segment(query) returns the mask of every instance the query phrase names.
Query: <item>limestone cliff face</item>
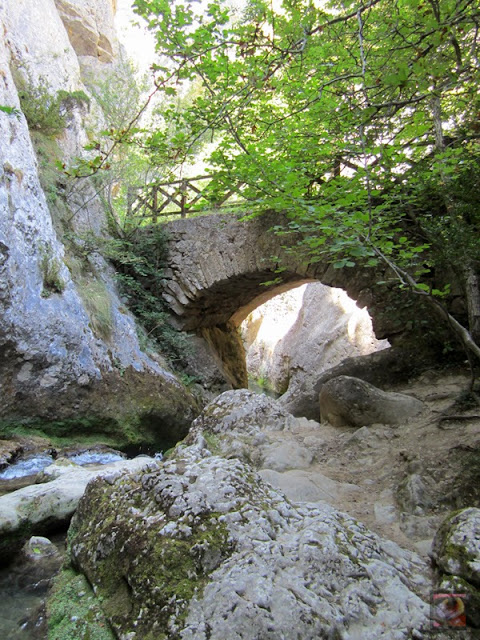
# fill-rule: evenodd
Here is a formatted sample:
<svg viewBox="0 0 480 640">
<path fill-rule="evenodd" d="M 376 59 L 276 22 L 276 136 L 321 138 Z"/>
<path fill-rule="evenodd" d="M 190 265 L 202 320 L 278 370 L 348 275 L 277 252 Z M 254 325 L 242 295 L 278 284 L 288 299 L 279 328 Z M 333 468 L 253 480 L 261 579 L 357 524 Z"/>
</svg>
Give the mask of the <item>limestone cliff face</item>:
<svg viewBox="0 0 480 640">
<path fill-rule="evenodd" d="M 56 7 L 67 32 L 72 46 L 78 56 L 90 56 L 96 58 L 101 62 L 112 62 L 118 49 L 113 22 L 115 4 L 110 0 L 55 0 Z"/>
<path fill-rule="evenodd" d="M 182 408 L 188 412 L 190 404 L 176 379 L 140 350 L 133 320 L 119 301 L 108 267 L 100 256 L 94 256 L 88 268 L 100 288 L 110 316 L 109 335 L 100 335 L 69 268 L 59 227 L 52 219 L 53 205 L 48 202 L 39 177 L 39 165 L 43 159 L 36 154 L 32 140 L 35 134 L 21 110 L 19 92 L 25 85 L 46 88 L 52 95 L 61 90 L 69 92 L 83 90 L 81 64 L 100 65 L 110 62 L 118 49 L 113 27 L 113 8 L 111 0 L 18 0 L 0 4 L 0 27 L 4 36 L 0 41 L 0 105 L 17 108 L 17 113 L 0 112 L 0 368 L 1 416 L 43 415 L 49 417 L 62 413 L 66 415 L 105 412 L 109 390 L 106 381 L 118 378 L 130 369 L 138 376 L 149 376 L 156 380 L 157 392 L 163 394 L 162 411 L 176 415 L 181 423 Z M 93 118 L 102 117 L 94 102 L 89 107 L 80 99 L 64 108 L 66 127 L 56 137 L 54 143 L 65 160 L 80 153 L 87 140 L 84 123 L 90 109 Z M 63 206 L 68 210 L 74 230 L 84 228 L 99 231 L 105 223 L 103 210 L 90 185 L 82 183 L 63 196 Z M 149 391 L 148 412 L 155 410 L 154 384 Z M 134 404 L 134 389 L 123 390 L 121 379 L 116 392 L 126 393 Z"/>
</svg>

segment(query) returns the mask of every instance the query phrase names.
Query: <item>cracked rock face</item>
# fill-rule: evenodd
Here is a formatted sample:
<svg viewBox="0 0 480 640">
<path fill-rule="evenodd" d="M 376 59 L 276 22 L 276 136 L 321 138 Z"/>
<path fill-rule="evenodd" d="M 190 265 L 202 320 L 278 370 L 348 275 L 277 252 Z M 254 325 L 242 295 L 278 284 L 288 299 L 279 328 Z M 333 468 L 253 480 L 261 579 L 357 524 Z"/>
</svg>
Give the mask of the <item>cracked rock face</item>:
<svg viewBox="0 0 480 640">
<path fill-rule="evenodd" d="M 0 28 L 5 37 L 0 40 L 0 103 L 18 110 L 14 113 L 0 112 L 0 302 L 0 418 L 13 422 L 36 420 L 38 428 L 51 432 L 53 420 L 77 421 L 81 417 L 103 435 L 110 420 L 125 426 L 127 441 L 138 440 L 138 420 L 134 430 L 131 425 L 139 415 L 149 431 L 158 435 L 164 430 L 181 428 L 174 441 L 186 433 L 196 403 L 160 360 L 142 352 L 134 319 L 125 307 L 116 287 L 113 270 L 98 253 L 82 261 L 80 277 L 65 231 L 74 236 L 93 231 L 99 235 L 106 225 L 105 211 L 93 185 L 86 182 L 77 187 L 56 177 L 45 178 L 44 166 L 61 160 L 68 164 L 72 158 L 82 155 L 84 145 L 88 142 L 87 127 L 99 127 L 102 121 L 100 106 L 92 99 L 89 114 L 86 100 L 70 96 L 62 102 L 65 120 L 63 129 L 54 139 L 36 124 L 28 123 L 22 111 L 21 95 L 26 105 L 38 89 L 54 97 L 59 91 L 86 96 L 81 71 L 87 63 L 107 72 L 107 63 L 97 47 L 116 49 L 111 0 L 21 0 L 17 2 L 0 2 Z M 79 54 L 74 42 L 75 29 L 91 29 L 96 49 Z M 75 17 L 77 27 L 70 27 L 66 16 Z M 88 43 L 79 31 L 77 35 L 86 47 Z M 99 316 L 103 316 L 104 331 L 98 325 Z M 101 313 L 92 300 L 100 300 Z"/>
<path fill-rule="evenodd" d="M 78 56 L 90 56 L 104 63 L 112 62 L 116 51 L 118 47 L 113 26 L 114 7 L 111 0 L 55 0 L 56 6 L 69 37 L 70 42 Z"/>
<path fill-rule="evenodd" d="M 90 484 L 76 514 L 69 535 L 72 561 L 88 578 L 118 639 L 240 640 L 294 638 L 308 639 L 329 638 L 386 638 L 398 639 L 418 636 L 428 625 L 426 566 L 415 554 L 401 550 L 396 544 L 384 541 L 353 519 L 325 505 L 294 505 L 265 483 L 243 461 L 213 456 L 200 432 L 194 444 L 178 446 L 174 456 L 156 470 L 113 479 L 98 479 Z"/>
</svg>

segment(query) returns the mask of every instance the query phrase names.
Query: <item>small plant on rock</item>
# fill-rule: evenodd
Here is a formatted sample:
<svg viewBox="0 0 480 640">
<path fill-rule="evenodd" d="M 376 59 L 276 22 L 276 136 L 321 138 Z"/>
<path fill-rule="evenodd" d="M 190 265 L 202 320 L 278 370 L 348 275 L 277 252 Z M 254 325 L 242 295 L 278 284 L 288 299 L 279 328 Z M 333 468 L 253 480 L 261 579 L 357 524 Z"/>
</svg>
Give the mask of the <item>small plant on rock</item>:
<svg viewBox="0 0 480 640">
<path fill-rule="evenodd" d="M 59 260 L 55 257 L 53 255 L 51 248 L 48 248 L 42 251 L 41 263 L 40 264 L 43 280 L 43 286 L 42 297 L 48 297 L 55 293 L 62 293 L 65 289 L 65 283 L 60 274 L 61 264 Z"/>
<path fill-rule="evenodd" d="M 29 86 L 19 91 L 20 104 L 30 129 L 40 131 L 46 135 L 53 136 L 59 135 L 64 129 L 66 125 L 65 117 L 60 112 L 61 97 L 52 94 L 43 80 L 37 87 Z"/>
</svg>

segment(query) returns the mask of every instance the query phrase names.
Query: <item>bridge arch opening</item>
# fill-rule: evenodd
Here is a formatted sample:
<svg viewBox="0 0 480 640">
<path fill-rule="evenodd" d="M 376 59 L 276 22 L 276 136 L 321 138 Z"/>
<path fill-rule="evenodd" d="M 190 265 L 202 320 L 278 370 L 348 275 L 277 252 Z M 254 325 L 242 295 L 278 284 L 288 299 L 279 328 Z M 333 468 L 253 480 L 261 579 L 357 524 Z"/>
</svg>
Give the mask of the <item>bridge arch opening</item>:
<svg viewBox="0 0 480 640">
<path fill-rule="evenodd" d="M 360 308 L 343 289 L 330 287 L 319 282 L 311 282 L 298 285 L 285 292 L 281 292 L 251 310 L 239 326 L 245 351 L 249 388 L 277 397 L 286 394 L 292 395 L 299 392 L 302 385 L 309 384 L 308 378 L 318 377 L 325 371 L 339 364 L 346 358 L 365 355 L 390 347 L 388 340 L 377 340 L 367 308 Z M 236 315 L 241 318 L 245 310 L 240 310 Z"/>
</svg>

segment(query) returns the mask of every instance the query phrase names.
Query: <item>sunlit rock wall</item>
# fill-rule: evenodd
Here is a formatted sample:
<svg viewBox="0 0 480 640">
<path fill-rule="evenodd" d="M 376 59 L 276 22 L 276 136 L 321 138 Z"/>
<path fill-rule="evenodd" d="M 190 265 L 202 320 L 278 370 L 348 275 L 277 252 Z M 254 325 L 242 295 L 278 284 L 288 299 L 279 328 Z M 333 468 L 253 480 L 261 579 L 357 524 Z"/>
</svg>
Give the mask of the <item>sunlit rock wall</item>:
<svg viewBox="0 0 480 640">
<path fill-rule="evenodd" d="M 295 289 L 274 298 L 252 312 L 242 324 L 242 333 L 246 349 L 247 369 L 252 380 L 278 394 L 286 393 L 285 399 L 299 393 L 301 389 L 317 379 L 322 372 L 338 364 L 345 358 L 368 354 L 387 347 L 389 341 L 376 339 L 367 310 L 358 308 L 344 291 L 317 283 L 312 283 Z"/>
<path fill-rule="evenodd" d="M 56 7 L 67 32 L 71 45 L 78 56 L 89 56 L 97 59 L 101 62 L 112 62 L 118 50 L 118 45 L 113 24 L 115 3 L 110 0 L 55 0 Z"/>
</svg>

